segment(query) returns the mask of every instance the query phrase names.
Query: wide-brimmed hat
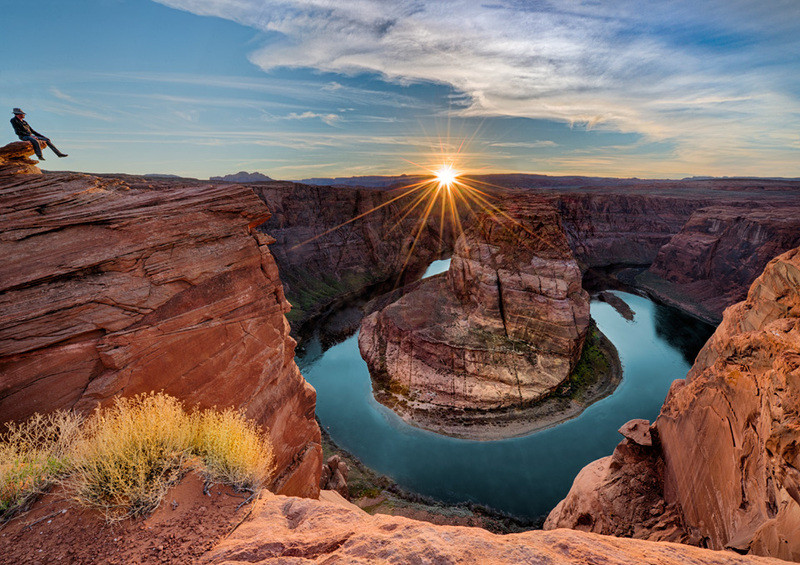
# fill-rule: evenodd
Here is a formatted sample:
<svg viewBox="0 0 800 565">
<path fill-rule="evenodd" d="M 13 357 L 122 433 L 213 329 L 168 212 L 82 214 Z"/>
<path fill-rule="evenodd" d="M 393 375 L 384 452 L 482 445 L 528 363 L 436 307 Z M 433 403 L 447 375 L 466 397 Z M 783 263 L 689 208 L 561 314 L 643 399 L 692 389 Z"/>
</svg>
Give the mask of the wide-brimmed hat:
<svg viewBox="0 0 800 565">
<path fill-rule="evenodd" d="M 13 114 L 16 115 L 21 114 L 25 114 L 25 113 L 22 109 L 18 108 L 14 108 L 13 110 Z"/>
</svg>

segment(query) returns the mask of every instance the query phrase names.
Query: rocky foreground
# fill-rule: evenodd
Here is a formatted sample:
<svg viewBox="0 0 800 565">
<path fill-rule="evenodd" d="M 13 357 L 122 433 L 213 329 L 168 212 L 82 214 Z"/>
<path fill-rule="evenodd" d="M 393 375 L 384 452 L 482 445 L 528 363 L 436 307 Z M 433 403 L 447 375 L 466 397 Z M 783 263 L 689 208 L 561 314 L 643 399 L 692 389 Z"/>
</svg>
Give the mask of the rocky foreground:
<svg viewBox="0 0 800 565">
<path fill-rule="evenodd" d="M 590 464 L 580 472 L 569 494 L 548 517 L 545 528 L 567 527 L 646 539 L 673 539 L 717 549 L 724 548 L 800 561 L 800 248 L 773 259 L 752 285 L 746 300 L 727 309 L 721 325 L 700 353 L 686 380 L 676 380 L 653 427 L 643 424 L 639 436 L 625 439 L 610 456 Z"/>
<path fill-rule="evenodd" d="M 364 319 L 359 336 L 359 347 L 379 391 L 377 398 L 390 404 L 396 411 L 424 427 L 435 427 L 435 420 L 457 418 L 467 421 L 475 412 L 525 406 L 548 395 L 568 377 L 578 360 L 589 323 L 589 298 L 581 286 L 581 274 L 570 250 L 556 210 L 546 202 L 534 200 L 506 208 L 503 213 L 482 215 L 458 238 L 448 274 L 425 281 L 397 301 Z"/>
<path fill-rule="evenodd" d="M 268 495 L 255 508 L 250 518 L 202 559 L 200 563 L 215 564 L 342 563 L 371 565 L 416 563 L 423 564 L 565 565 L 570 564 L 618 565 L 649 564 L 669 565 L 690 564 L 717 565 L 778 564 L 786 562 L 774 559 L 735 555 L 731 552 L 718 552 L 672 543 L 659 543 L 619 538 L 569 530 L 535 531 L 518 534 L 498 535 L 476 528 L 433 525 L 400 517 L 371 516 L 343 501 L 338 503 Z"/>
</svg>

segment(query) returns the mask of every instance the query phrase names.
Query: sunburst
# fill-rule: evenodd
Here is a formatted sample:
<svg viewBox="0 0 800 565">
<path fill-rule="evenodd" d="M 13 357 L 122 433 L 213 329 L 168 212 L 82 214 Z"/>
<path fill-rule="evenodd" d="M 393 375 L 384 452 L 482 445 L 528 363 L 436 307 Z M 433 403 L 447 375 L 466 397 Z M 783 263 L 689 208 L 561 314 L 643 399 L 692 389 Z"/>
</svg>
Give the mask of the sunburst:
<svg viewBox="0 0 800 565">
<path fill-rule="evenodd" d="M 394 203 L 400 208 L 393 226 L 385 233 L 386 237 L 392 236 L 394 232 L 407 226 L 406 219 L 414 213 L 418 217 L 411 232 L 412 240 L 400 269 L 396 284 L 400 281 L 432 215 L 436 213 L 438 221 L 439 241 L 443 243 L 445 229 L 449 228 L 455 241 L 464 231 L 464 219 L 485 211 L 498 218 L 502 217 L 518 225 L 517 221 L 509 216 L 492 202 L 493 198 L 488 189 L 494 191 L 506 189 L 478 180 L 463 162 L 462 153 L 472 140 L 473 136 L 453 144 L 449 139 L 439 140 L 438 146 L 429 157 L 433 165 L 427 166 L 405 159 L 406 162 L 418 168 L 421 172 L 415 176 L 418 181 L 389 190 L 391 196 L 383 203 L 294 246 L 294 248 L 307 244 Z M 408 237 L 406 232 L 400 237 Z M 446 150 L 456 147 L 455 151 Z"/>
</svg>

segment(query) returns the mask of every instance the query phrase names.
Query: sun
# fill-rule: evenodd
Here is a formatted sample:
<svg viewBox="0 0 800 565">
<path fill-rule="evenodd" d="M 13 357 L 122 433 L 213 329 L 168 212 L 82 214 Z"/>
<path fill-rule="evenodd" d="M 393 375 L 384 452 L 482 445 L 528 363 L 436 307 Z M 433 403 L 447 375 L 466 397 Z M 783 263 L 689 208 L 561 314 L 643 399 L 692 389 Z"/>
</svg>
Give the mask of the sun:
<svg viewBox="0 0 800 565">
<path fill-rule="evenodd" d="M 445 188 L 450 189 L 456 181 L 460 173 L 453 168 L 452 165 L 443 165 L 433 173 L 438 183 L 440 188 Z"/>
</svg>

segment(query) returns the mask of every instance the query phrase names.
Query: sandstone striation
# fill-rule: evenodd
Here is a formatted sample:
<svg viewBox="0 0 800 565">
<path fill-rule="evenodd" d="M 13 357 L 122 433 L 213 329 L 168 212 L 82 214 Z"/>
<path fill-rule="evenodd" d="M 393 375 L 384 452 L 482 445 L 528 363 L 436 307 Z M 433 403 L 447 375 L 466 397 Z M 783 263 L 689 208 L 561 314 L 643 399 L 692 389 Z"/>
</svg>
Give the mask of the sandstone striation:
<svg viewBox="0 0 800 565">
<path fill-rule="evenodd" d="M 318 491 L 321 458 L 320 433 L 314 418 L 315 390 L 305 382 L 294 362 L 294 346 L 284 314 L 288 309 L 276 265 L 268 249 L 271 238 L 252 229 L 270 217 L 267 209 L 251 190 L 240 186 L 67 174 L 15 177 L 12 182 L 0 181 L 0 214 L 4 218 L 0 245 L 0 422 L 63 408 L 87 411 L 118 396 L 160 389 L 192 405 L 243 408 L 249 416 L 270 429 L 279 468 L 271 488 L 280 492 L 314 497 Z"/>
<path fill-rule="evenodd" d="M 13 176 L 20 175 L 42 174 L 41 170 L 35 165 L 39 162 L 31 158 L 35 153 L 33 146 L 30 142 L 24 141 L 20 141 L 10 143 L 0 148 L 0 181 L 7 183 L 12 182 Z M 46 142 L 39 142 L 42 149 L 46 148 Z"/>
<path fill-rule="evenodd" d="M 800 370 L 800 249 L 794 249 L 772 260 L 750 288 L 746 300 L 726 310 L 723 321 L 699 355 L 686 380 L 675 381 L 652 430 L 653 448 L 626 458 L 620 458 L 612 465 L 601 459 L 583 469 L 567 497 L 550 515 L 545 527 L 580 527 L 589 523 L 594 531 L 629 529 L 628 536 L 651 539 L 661 535 L 631 510 L 619 513 L 611 526 L 605 517 L 617 508 L 634 507 L 644 496 L 671 509 L 684 530 L 686 541 L 717 549 L 726 547 L 742 552 L 800 561 Z M 645 485 L 640 477 L 654 478 Z M 626 439 L 617 447 L 618 451 L 630 440 Z"/>
<path fill-rule="evenodd" d="M 420 276 L 430 262 L 450 253 L 455 239 L 452 228 L 446 225 L 440 230 L 437 209 L 424 224 L 417 213 L 404 214 L 412 197 L 401 197 L 401 192 L 376 189 L 304 185 L 285 182 L 253 184 L 252 188 L 266 203 L 273 215 L 261 228 L 277 240 L 271 248 L 279 268 L 286 293 L 293 307 L 289 315 L 295 335 L 302 335 L 320 329 L 319 320 L 332 310 L 357 299 L 375 289 L 390 290 Z M 360 320 L 358 315 L 349 328 L 354 332 Z M 415 245 L 412 235 L 420 233 Z"/>
<path fill-rule="evenodd" d="M 359 337 L 359 348 L 370 369 L 380 400 L 392 405 L 400 413 L 425 427 L 427 418 L 470 417 L 469 410 L 494 410 L 527 405 L 547 395 L 567 378 L 578 359 L 589 323 L 589 295 L 581 288 L 581 274 L 569 248 L 556 211 L 548 203 L 536 200 L 508 207 L 503 215 L 485 214 L 463 233 L 456 243 L 449 272 L 422 282 L 419 286 L 385 308 L 364 319 Z"/>
<path fill-rule="evenodd" d="M 623 191 L 606 189 L 601 191 L 581 192 L 565 191 L 557 196 L 557 203 L 571 248 L 580 264 L 585 267 L 601 267 L 613 265 L 633 265 L 648 266 L 653 262 L 662 246 L 668 243 L 690 217 L 697 208 L 712 202 L 708 195 L 687 193 L 680 195 L 661 195 L 633 190 Z"/>
<path fill-rule="evenodd" d="M 339 563 L 374 565 L 405 563 L 433 563 L 466 564 L 486 563 L 516 565 L 523 563 L 549 565 L 586 564 L 606 565 L 644 563 L 671 565 L 698 563 L 718 565 L 780 564 L 777 559 L 737 555 L 731 552 L 714 551 L 684 545 L 617 538 L 570 530 L 534 531 L 516 534 L 498 535 L 479 528 L 434 525 L 401 517 L 378 515 L 371 516 L 344 501 L 328 502 L 268 495 L 259 502 L 249 518 L 228 537 L 203 557 L 200 562 L 208 564 Z"/>
<path fill-rule="evenodd" d="M 800 245 L 800 206 L 775 207 L 771 206 L 747 207 L 714 206 L 697 210 L 675 236 L 659 250 L 658 255 L 647 273 L 641 277 L 641 284 L 660 298 L 690 311 L 702 318 L 717 324 L 725 307 L 744 299 L 749 286 L 763 270 L 769 260 L 786 251 Z"/>
</svg>

